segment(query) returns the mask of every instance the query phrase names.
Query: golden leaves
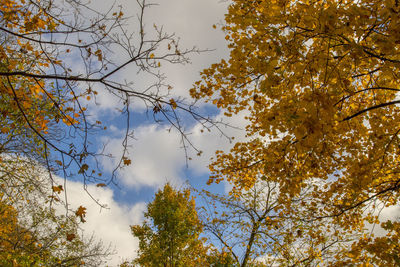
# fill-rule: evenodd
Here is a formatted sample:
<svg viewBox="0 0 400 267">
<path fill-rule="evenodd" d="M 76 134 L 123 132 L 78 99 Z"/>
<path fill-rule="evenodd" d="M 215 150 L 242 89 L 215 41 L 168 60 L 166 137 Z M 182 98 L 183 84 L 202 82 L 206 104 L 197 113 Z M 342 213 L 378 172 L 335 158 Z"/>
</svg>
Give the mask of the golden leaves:
<svg viewBox="0 0 400 267">
<path fill-rule="evenodd" d="M 97 56 L 98 60 L 98 61 L 102 62 L 103 60 L 103 54 L 101 50 L 99 49 L 97 50 L 93 53 Z"/>
<path fill-rule="evenodd" d="M 207 247 L 203 246 L 204 240 L 199 239 L 199 235 L 202 231 L 202 226 L 197 214 L 195 206 L 194 198 L 190 196 L 190 191 L 187 189 L 180 191 L 176 190 L 171 185 L 167 184 L 163 188 L 157 192 L 153 201 L 147 205 L 147 210 L 145 214 L 146 221 L 141 225 L 135 225 L 131 226 L 132 234 L 139 239 L 139 247 L 138 256 L 134 262 L 143 266 L 157 265 L 160 263 L 174 261 L 185 263 L 189 266 L 197 266 L 196 262 L 203 262 L 206 257 Z M 202 266 L 206 263 L 200 265 Z"/>
<path fill-rule="evenodd" d="M 173 109 L 176 109 L 178 106 L 176 102 L 172 97 L 169 101 L 170 104 Z"/>
<path fill-rule="evenodd" d="M 78 174 L 82 174 L 89 169 L 89 166 L 86 164 L 82 164 L 80 167 L 79 171 L 78 169 Z"/>
<path fill-rule="evenodd" d="M 311 2 L 262 0 L 254 2 L 235 0 L 229 8 L 224 29 L 229 43 L 230 59 L 213 65 L 201 73 L 202 81 L 196 82 L 190 93 L 193 98 L 203 98 L 221 108 L 229 116 L 243 110 L 249 110 L 247 135 L 251 141 L 236 144 L 230 152 L 218 154 L 209 169 L 213 172 L 209 180 L 217 183 L 225 179 L 234 184 L 234 190 L 240 191 L 253 185 L 260 177 L 279 183 L 281 195 L 280 203 L 288 207 L 296 206 L 292 199 L 301 195 L 312 182 L 322 186 L 314 187 L 313 200 L 304 204 L 314 211 L 312 216 L 319 217 L 340 214 L 329 227 L 340 227 L 343 236 L 363 227 L 364 214 L 359 210 L 374 199 L 381 199 L 381 193 L 391 200 L 389 205 L 395 205 L 399 200 L 395 188 L 390 186 L 398 183 L 398 178 L 389 174 L 399 171 L 400 141 L 397 136 L 400 125 L 399 109 L 395 104 L 400 85 L 398 74 L 400 36 L 394 32 L 399 30 L 399 17 L 390 11 L 394 2 L 361 1 L 356 4 L 350 1 Z M 302 229 L 298 239 L 305 237 L 308 233 Z M 326 241 L 317 237 L 319 245 Z M 322 206 L 314 209 L 310 203 Z"/>
</svg>

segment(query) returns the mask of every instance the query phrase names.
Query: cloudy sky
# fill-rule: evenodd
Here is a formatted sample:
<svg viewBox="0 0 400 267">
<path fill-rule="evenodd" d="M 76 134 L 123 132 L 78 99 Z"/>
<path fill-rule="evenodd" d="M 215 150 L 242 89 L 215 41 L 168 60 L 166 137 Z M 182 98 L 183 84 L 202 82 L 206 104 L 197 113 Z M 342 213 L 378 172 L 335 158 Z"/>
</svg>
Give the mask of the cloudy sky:
<svg viewBox="0 0 400 267">
<path fill-rule="evenodd" d="M 124 259 L 133 259 L 138 242 L 131 235 L 129 225 L 140 223 L 147 203 L 152 200 L 155 191 L 168 181 L 178 188 L 186 183 L 198 187 L 204 187 L 208 177 L 208 170 L 207 165 L 215 150 L 228 150 L 232 145 L 227 138 L 217 131 L 202 133 L 200 124 L 192 123 L 187 125 L 187 131 L 191 133 L 190 137 L 195 146 L 203 151 L 202 156 L 194 158 L 187 164 L 179 134 L 175 131 L 169 131 L 167 126 L 154 123 L 145 116 L 143 107 L 133 108 L 134 132 L 135 139 L 130 144 L 129 156 L 132 160 L 132 164 L 119 173 L 118 187 L 100 188 L 89 186 L 88 191 L 101 203 L 107 205 L 107 209 L 100 208 L 88 195 L 84 193 L 80 182 L 69 182 L 66 189 L 69 195 L 68 200 L 72 208 L 84 205 L 88 210 L 87 221 L 83 226 L 85 233 L 89 236 L 93 233 L 106 244 L 112 243 L 116 250 L 117 254 L 111 257 L 108 264 L 114 267 Z M 201 70 L 218 61 L 228 55 L 223 33 L 219 30 L 213 29 L 212 25 L 223 21 L 223 16 L 226 11 L 227 1 L 211 0 L 159 0 L 157 4 L 148 9 L 145 14 L 145 22 L 147 26 L 155 24 L 163 27 L 164 31 L 176 34 L 180 39 L 180 46 L 190 48 L 195 46 L 201 49 L 208 49 L 213 50 L 205 53 L 194 54 L 190 57 L 192 64 L 186 65 L 179 65 L 163 64 L 162 71 L 166 74 L 167 82 L 173 86 L 173 94 L 177 96 L 188 97 L 188 92 L 194 82 L 200 78 L 199 74 Z M 117 156 L 121 154 L 121 146 L 124 130 L 119 121 L 110 120 L 108 124 L 109 136 L 102 136 L 96 141 L 108 143 L 107 152 Z M 118 101 L 107 95 L 100 94 L 97 100 L 96 116 L 109 115 L 114 113 Z M 243 129 L 245 122 L 243 114 L 235 119 L 224 118 L 218 111 L 203 106 L 202 111 L 211 113 L 216 120 L 222 120 Z M 119 1 L 126 16 L 134 16 L 137 11 L 134 0 Z M 244 138 L 244 130 L 229 128 L 223 128 L 224 133 L 228 136 L 235 136 L 236 140 Z M 102 164 L 106 170 L 111 171 L 116 164 L 111 160 L 103 160 Z M 128 77 L 132 74 L 133 70 L 128 68 L 119 75 Z M 145 77 L 142 81 L 135 81 L 138 86 L 144 83 Z M 221 184 L 217 190 L 225 190 Z"/>
<path fill-rule="evenodd" d="M 129 225 L 140 223 L 147 203 L 152 200 L 155 191 L 168 182 L 179 188 L 187 183 L 198 188 L 204 187 L 208 178 L 208 163 L 216 150 L 228 150 L 232 145 L 227 138 L 217 131 L 201 133 L 202 126 L 192 122 L 187 125 L 187 130 L 194 145 L 203 151 L 202 155 L 187 163 L 179 134 L 175 131 L 168 131 L 169 126 L 156 124 L 146 116 L 145 110 L 140 104 L 134 103 L 132 111 L 135 139 L 130 142 L 129 155 L 133 162 L 119 173 L 118 187 L 99 188 L 89 185 L 88 192 L 101 203 L 107 205 L 106 209 L 102 208 L 83 191 L 83 185 L 77 181 L 68 183 L 67 191 L 69 195 L 68 200 L 72 210 L 83 204 L 87 209 L 87 222 L 82 226 L 87 236 L 94 234 L 106 245 L 111 243 L 117 253 L 110 257 L 108 264 L 113 267 L 127 259 L 133 259 L 138 242 L 131 235 Z M 163 64 L 161 69 L 166 75 L 168 83 L 172 85 L 174 96 L 188 97 L 192 84 L 200 78 L 199 72 L 210 65 L 228 56 L 224 35 L 219 29 L 213 29 L 212 25 L 222 22 L 229 1 L 211 0 L 153 0 L 159 2 L 145 12 L 145 22 L 148 27 L 154 25 L 163 26 L 164 31 L 176 34 L 180 39 L 181 46 L 189 48 L 195 46 L 213 51 L 191 55 L 192 65 L 179 65 Z M 121 152 L 121 145 L 124 134 L 123 123 L 117 119 L 113 121 L 113 114 L 118 115 L 115 108 L 118 104 L 118 100 L 100 92 L 93 116 L 101 117 L 108 116 L 108 135 L 98 137 L 98 143 L 108 143 L 106 152 L 113 154 L 117 159 Z M 231 118 L 224 118 L 219 111 L 203 105 L 202 111 L 213 115 L 215 120 L 222 120 L 238 128 L 222 128 L 226 136 L 234 136 L 237 141 L 245 138 L 243 129 L 245 125 L 244 114 Z M 135 0 L 117 0 L 126 16 L 135 16 L 137 10 Z M 112 171 L 116 163 L 111 158 L 101 162 L 105 170 Z M 382 217 L 390 218 L 399 213 L 399 208 L 384 210 Z M 132 76 L 135 71 L 127 67 L 119 74 L 121 79 Z M 144 86 L 147 78 L 134 75 L 136 86 Z M 116 52 L 115 56 L 123 62 L 125 59 L 123 55 Z M 224 185 L 213 185 L 215 190 L 224 190 Z M 108 9 L 104 0 L 101 6 L 94 7 Z M 135 20 L 132 20 L 132 29 L 135 29 Z M 100 1 L 92 1 L 97 5 Z"/>
</svg>

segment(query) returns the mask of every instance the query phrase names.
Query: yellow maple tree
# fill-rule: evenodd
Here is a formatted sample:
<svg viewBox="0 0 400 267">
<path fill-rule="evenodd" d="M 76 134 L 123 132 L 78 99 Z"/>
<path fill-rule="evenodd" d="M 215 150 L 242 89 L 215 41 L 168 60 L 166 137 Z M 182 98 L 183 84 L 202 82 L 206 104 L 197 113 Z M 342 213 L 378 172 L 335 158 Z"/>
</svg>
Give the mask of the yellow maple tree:
<svg viewBox="0 0 400 267">
<path fill-rule="evenodd" d="M 366 223 L 384 225 L 379 218 L 378 208 L 398 205 L 400 194 L 400 138 L 399 101 L 397 97 L 400 87 L 398 76 L 400 72 L 400 7 L 397 0 L 363 0 L 359 1 L 311 0 L 292 1 L 288 0 L 235 0 L 230 4 L 223 27 L 230 50 L 230 57 L 202 71 L 202 81 L 197 82 L 191 92 L 193 98 L 204 98 L 225 110 L 225 114 L 230 116 L 242 110 L 249 110 L 247 133 L 249 141 L 237 143 L 229 153 L 218 152 L 216 160 L 210 166 L 213 173 L 209 182 L 217 182 L 226 179 L 235 185 L 236 190 L 249 189 L 261 177 L 280 184 L 280 201 L 289 212 L 297 203 L 292 200 L 303 193 L 305 187 L 313 186 L 312 199 L 306 203 L 309 212 L 307 220 L 316 222 L 330 217 L 330 223 L 321 231 L 331 233 L 333 238 L 341 238 L 344 233 L 365 232 Z M 343 255 L 357 265 L 363 262 L 355 254 L 347 253 L 349 246 L 335 246 L 338 255 L 324 264 L 335 264 Z M 306 253 L 316 260 L 321 253 L 315 248 Z M 369 252 L 366 256 L 371 264 L 375 258 Z M 313 240 L 319 240 L 314 231 L 309 237 Z M 387 236 L 398 236 L 392 228 Z M 361 234 L 356 240 L 364 239 Z"/>
</svg>

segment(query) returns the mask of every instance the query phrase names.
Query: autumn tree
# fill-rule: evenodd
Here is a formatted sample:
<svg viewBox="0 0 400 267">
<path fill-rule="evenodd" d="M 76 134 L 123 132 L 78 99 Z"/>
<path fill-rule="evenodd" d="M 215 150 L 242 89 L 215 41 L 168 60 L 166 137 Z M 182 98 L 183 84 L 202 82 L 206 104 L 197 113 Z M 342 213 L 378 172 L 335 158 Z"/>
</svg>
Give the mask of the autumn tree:
<svg viewBox="0 0 400 267">
<path fill-rule="evenodd" d="M 224 250 L 221 251 L 216 248 L 211 248 L 211 249 L 208 254 L 207 259 L 205 266 L 220 267 L 230 267 L 235 266 L 235 260 L 230 253 Z"/>
<path fill-rule="evenodd" d="M 47 171 L 43 168 L 37 166 L 32 169 L 32 163 L 22 159 L 8 158 L 0 162 L 0 209 L 0 265 L 7 266 L 98 266 L 104 263 L 106 257 L 113 252 L 93 237 L 82 235 L 78 219 L 73 212 L 65 213 L 65 204 L 62 200 L 63 185 L 54 185 L 52 189 L 48 183 Z"/>
<path fill-rule="evenodd" d="M 0 263 L 3 265 L 9 265 L 10 267 L 14 263 L 29 265 L 37 263 L 39 264 L 45 262 L 48 256 L 47 251 L 41 250 L 39 246 L 37 246 L 33 237 L 30 232 L 17 224 L 17 215 L 15 209 L 11 206 L 6 204 L 1 201 L 0 204 L 0 221 L 2 232 L 1 230 L 0 255 Z"/>
<path fill-rule="evenodd" d="M 397 95 L 399 91 L 399 38 L 400 9 L 398 1 L 392 0 L 377 1 L 373 0 L 349 1 L 234 0 L 230 5 L 222 28 L 225 32 L 231 56 L 203 71 L 203 80 L 196 83 L 190 94 L 196 98 L 204 98 L 225 110 L 226 116 L 232 116 L 245 109 L 249 112 L 247 129 L 248 141 L 237 143 L 229 153 L 218 152 L 216 160 L 211 165 L 212 175 L 209 182 L 218 182 L 225 179 L 234 184 L 238 191 L 250 188 L 263 176 L 269 181 L 279 183 L 280 196 L 279 201 L 289 212 L 296 203 L 291 200 L 300 194 L 307 185 L 314 184 L 313 198 L 305 204 L 310 212 L 307 220 L 318 221 L 331 217 L 331 222 L 319 230 L 332 233 L 331 239 L 340 238 L 350 232 L 364 232 L 366 223 L 381 225 L 388 230 L 387 237 L 396 241 L 398 237 L 394 227 L 387 228 L 387 222 L 381 221 L 378 209 L 398 205 L 400 188 L 399 169 L 400 121 Z M 337 257 L 326 263 L 332 265 L 345 259 L 354 264 L 373 261 L 374 243 L 383 241 L 366 232 L 353 242 L 366 245 L 350 254 L 349 246 L 338 246 Z M 318 254 L 319 250 L 311 249 L 309 255 Z"/>
<path fill-rule="evenodd" d="M 54 211 L 38 209 L 29 218 L 26 213 L 21 217 L 17 210 L 11 205 L 2 199 L 0 203 L 0 222 L 2 230 L 0 236 L 0 264 L 3 266 L 61 266 L 97 266 L 105 262 L 105 258 L 112 252 L 106 250 L 103 246 L 91 237 L 82 238 L 78 232 L 78 226 L 75 218 L 71 216 L 67 218 L 63 216 L 55 216 Z M 29 220 L 35 220 L 30 223 Z"/>
<path fill-rule="evenodd" d="M 131 226 L 133 236 L 139 239 L 139 247 L 138 256 L 133 263 L 142 266 L 167 266 L 171 267 L 178 266 L 204 266 L 207 259 L 207 247 L 203 244 L 204 240 L 198 236 L 202 233 L 202 224 L 198 217 L 195 206 L 195 202 L 188 189 L 180 191 L 173 188 L 170 184 L 166 184 L 163 189 L 157 192 L 153 201 L 147 205 L 147 210 L 144 215 L 146 220 L 142 225 L 135 225 Z"/>
<path fill-rule="evenodd" d="M 320 258 L 327 260 L 337 254 L 336 244 L 347 245 L 357 237 L 357 233 L 348 234 L 339 239 L 322 230 L 331 222 L 329 217 L 319 221 L 308 220 L 310 213 L 304 203 L 312 200 L 312 187 L 305 188 L 299 195 L 291 199 L 293 203 L 290 211 L 279 200 L 280 196 L 279 183 L 267 181 L 262 177 L 248 190 L 232 191 L 228 194 L 219 194 L 211 193 L 205 190 L 199 192 L 205 204 L 201 209 L 201 218 L 203 222 L 205 231 L 212 237 L 208 240 L 217 247 L 222 247 L 222 252 L 228 253 L 233 260 L 233 266 L 294 266 L 298 265 L 311 266 L 321 265 Z M 308 254 L 309 249 L 319 250 L 319 254 Z"/>
<path fill-rule="evenodd" d="M 277 203 L 277 186 L 267 182 L 263 183 L 259 182 L 257 185 L 248 190 L 226 195 L 214 194 L 204 190 L 199 192 L 203 199 L 205 204 L 201 209 L 201 218 L 204 225 L 205 232 L 211 234 L 210 240 L 218 247 L 223 247 L 222 252 L 228 253 L 233 260 L 235 266 L 250 266 L 257 263 L 257 258 L 266 255 L 271 251 L 275 241 L 283 236 L 276 229 L 281 228 L 280 231 L 283 232 L 280 217 L 278 213 L 279 209 L 279 203 Z"/>
<path fill-rule="evenodd" d="M 68 177 L 81 175 L 85 184 L 92 183 L 108 184 L 113 182 L 117 172 L 105 177 L 98 163 L 101 157 L 111 156 L 102 151 L 102 144 L 90 141 L 94 134 L 106 134 L 107 127 L 98 118 L 96 104 L 100 98 L 115 98 L 117 106 L 113 107 L 119 113 L 121 121 L 126 121 L 125 134 L 121 147 L 122 152 L 115 165 L 115 170 L 131 163 L 126 150 L 133 135 L 130 126 L 131 120 L 132 104 L 146 107 L 156 122 L 164 122 L 176 129 L 182 136 L 183 147 L 190 146 L 184 129 L 181 125 L 180 114 L 184 112 L 207 127 L 212 127 L 212 121 L 196 113 L 193 106 L 178 97 L 172 98 L 172 87 L 167 84 L 160 68 L 162 64 L 183 64 L 189 62 L 188 54 L 201 51 L 195 48 L 182 49 L 174 35 L 165 33 L 160 26 L 147 27 L 145 12 L 151 5 L 145 0 L 138 0 L 133 4 L 137 14 L 133 18 L 125 17 L 121 7 L 112 5 L 101 10 L 89 3 L 85 3 L 79 0 L 69 1 L 41 1 L 7 0 L 1 2 L 0 7 L 0 94 L 2 101 L 0 105 L 0 153 L 17 153 L 35 159 L 50 170 Z M 131 73 L 137 73 L 128 77 L 122 77 L 121 72 L 131 67 Z M 147 84 L 137 85 L 137 77 L 143 77 Z"/>
</svg>

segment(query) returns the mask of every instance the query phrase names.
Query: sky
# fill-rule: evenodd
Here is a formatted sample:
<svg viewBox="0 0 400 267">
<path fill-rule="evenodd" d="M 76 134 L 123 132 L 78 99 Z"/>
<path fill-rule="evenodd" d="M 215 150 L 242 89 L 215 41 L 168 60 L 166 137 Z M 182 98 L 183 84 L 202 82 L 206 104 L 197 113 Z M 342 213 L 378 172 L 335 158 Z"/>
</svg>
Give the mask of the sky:
<svg viewBox="0 0 400 267">
<path fill-rule="evenodd" d="M 139 244 L 131 234 L 129 225 L 142 223 L 146 204 L 152 200 L 155 192 L 167 182 L 178 188 L 189 184 L 197 188 L 206 187 L 209 173 L 207 165 L 217 149 L 227 151 L 234 145 L 217 130 L 201 132 L 202 128 L 197 122 L 186 121 L 190 139 L 196 147 L 203 151 L 201 157 L 193 156 L 193 160 L 187 162 L 179 134 L 165 125 L 156 124 L 145 112 L 144 106 L 134 102 L 131 109 L 134 134 L 135 139 L 130 142 L 129 153 L 132 163 L 119 172 L 118 185 L 104 188 L 89 186 L 88 190 L 99 203 L 104 204 L 108 207 L 103 209 L 83 191 L 83 184 L 78 181 L 69 181 L 66 189 L 70 206 L 73 210 L 82 205 L 87 208 L 86 222 L 82 226 L 85 236 L 94 235 L 106 245 L 111 244 L 117 253 L 109 257 L 108 266 L 115 266 L 125 260 L 133 259 Z M 172 95 L 189 98 L 189 90 L 194 82 L 200 79 L 200 71 L 223 58 L 229 57 L 223 32 L 211 26 L 222 23 L 228 2 L 216 0 L 158 0 L 157 4 L 148 9 L 145 14 L 145 23 L 149 28 L 154 24 L 163 27 L 164 31 L 176 34 L 180 39 L 180 46 L 190 48 L 195 46 L 201 49 L 209 49 L 210 51 L 190 56 L 191 64 L 179 65 L 163 64 L 161 69 L 166 75 L 167 83 L 173 87 Z M 107 143 L 106 152 L 113 154 L 117 159 L 121 152 L 121 145 L 124 134 L 124 124 L 115 109 L 119 101 L 101 92 L 96 100 L 98 105 L 90 107 L 95 111 L 92 117 L 105 119 L 108 128 L 107 135 L 98 136 L 97 143 Z M 224 135 L 235 138 L 235 142 L 246 139 L 244 129 L 246 122 L 244 118 L 246 114 L 242 113 L 232 118 L 226 118 L 215 108 L 202 104 L 199 111 L 213 115 L 215 120 L 221 120 L 237 128 L 223 128 Z M 135 86 L 145 86 L 147 81 L 145 76 L 132 75 L 136 70 L 127 67 L 119 73 L 121 79 L 134 77 Z M 117 0 L 126 16 L 135 16 L 135 0 Z M 117 162 L 110 159 L 102 159 L 101 164 L 106 171 L 112 171 Z M 382 211 L 383 218 L 391 218 L 400 213 L 399 207 Z M 213 185 L 213 189 L 222 192 L 227 190 L 228 185 Z M 125 61 L 123 54 L 115 53 L 116 61 Z M 107 10 L 107 3 L 102 2 L 102 6 L 95 6 L 99 9 Z M 136 24 L 132 19 L 132 30 Z M 196 153 L 191 149 L 191 155 Z M 98 5 L 99 1 L 93 1 Z"/>
<path fill-rule="evenodd" d="M 151 202 L 155 192 L 168 182 L 178 189 L 188 186 L 192 186 L 198 189 L 205 188 L 214 192 L 227 192 L 231 187 L 226 183 L 206 185 L 209 175 L 208 165 L 216 150 L 228 151 L 233 145 L 229 137 L 235 137 L 235 142 L 246 140 L 244 129 L 246 125 L 245 111 L 232 117 L 224 117 L 223 112 L 208 104 L 199 102 L 198 109 L 200 113 L 211 117 L 216 121 L 223 121 L 233 127 L 221 127 L 222 132 L 214 128 L 209 132 L 204 130 L 201 124 L 186 117 L 183 122 L 189 138 L 195 147 L 202 151 L 201 156 L 196 156 L 196 150 L 189 148 L 188 152 L 182 148 L 181 135 L 167 124 L 156 124 L 152 118 L 153 112 L 146 113 L 146 108 L 141 101 L 133 101 L 130 108 L 132 129 L 134 138 L 129 141 L 128 154 L 133 163 L 119 171 L 115 185 L 104 187 L 88 186 L 86 193 L 80 176 L 66 182 L 60 177 L 56 183 L 64 185 L 70 210 L 74 210 L 83 205 L 87 210 L 85 223 L 81 224 L 84 237 L 89 238 L 94 235 L 97 240 L 101 240 L 105 247 L 111 246 L 114 253 L 107 260 L 106 266 L 116 266 L 126 260 L 131 260 L 135 257 L 139 242 L 131 235 L 130 226 L 142 223 L 147 203 Z M 179 41 L 182 48 L 196 47 L 207 52 L 189 54 L 191 64 L 169 64 L 163 61 L 160 70 L 165 74 L 166 82 L 172 86 L 171 97 L 178 98 L 185 98 L 190 101 L 189 90 L 200 78 L 200 71 L 229 56 L 225 35 L 215 24 L 222 24 L 229 4 L 229 0 L 151 0 L 154 4 L 144 13 L 145 33 L 151 35 L 153 24 L 167 33 L 174 34 Z M 109 176 L 117 164 L 122 152 L 122 145 L 125 132 L 125 120 L 116 109 L 122 106 L 118 98 L 100 89 L 95 101 L 88 101 L 88 120 L 101 120 L 108 129 L 101 135 L 92 136 L 91 142 L 99 146 L 106 144 L 104 154 L 113 154 L 114 158 L 100 157 L 100 168 L 106 171 L 104 176 Z M 121 81 L 132 82 L 134 88 L 140 90 L 153 83 L 153 77 L 137 72 L 137 68 L 132 64 L 111 77 Z M 137 32 L 137 0 L 115 0 L 114 8 L 121 8 L 126 17 L 132 17 L 127 24 L 128 29 Z M 114 1 L 91 1 L 89 5 L 101 13 L 107 12 Z M 383 220 L 396 218 L 400 213 L 400 207 L 397 206 L 382 210 L 380 215 Z M 122 63 L 129 59 L 124 51 L 111 48 L 110 55 L 115 62 Z M 64 59 L 66 64 L 73 67 L 73 73 L 85 73 L 85 69 L 74 61 L 79 57 L 69 56 Z M 374 228 L 376 235 L 384 235 L 382 229 Z M 367 225 L 372 230 L 373 226 Z"/>
<path fill-rule="evenodd" d="M 188 121 L 186 126 L 193 144 L 204 152 L 200 157 L 193 156 L 193 160 L 187 162 L 179 134 L 175 131 L 168 131 L 168 126 L 156 124 L 146 116 L 145 109 L 138 104 L 132 108 L 134 139 L 130 144 L 129 155 L 133 163 L 119 173 L 118 185 L 104 188 L 89 186 L 88 190 L 95 199 L 106 205 L 106 209 L 102 208 L 82 190 L 83 186 L 79 181 L 69 181 L 66 188 L 69 205 L 73 210 L 82 205 L 87 208 L 87 222 L 82 225 L 85 235 L 89 236 L 93 234 L 106 245 L 111 244 L 117 253 L 109 258 L 107 265 L 114 266 L 123 261 L 134 257 L 139 243 L 131 236 L 129 225 L 141 223 L 147 203 L 151 201 L 156 190 L 168 182 L 178 188 L 189 184 L 198 188 L 205 187 L 209 175 L 207 165 L 216 150 L 228 150 L 233 144 L 217 130 L 202 132 L 198 123 Z M 223 21 L 228 2 L 215 0 L 159 0 L 157 4 L 149 8 L 145 14 L 145 22 L 147 26 L 155 24 L 163 27 L 165 32 L 174 33 L 180 38 L 180 46 L 190 48 L 194 46 L 209 52 L 190 55 L 191 64 L 180 65 L 164 64 L 161 69 L 165 74 L 168 83 L 173 87 L 172 95 L 189 98 L 189 90 L 194 82 L 200 79 L 200 71 L 228 55 L 223 31 L 211 27 Z M 95 117 L 106 118 L 107 127 L 109 128 L 108 135 L 99 136 L 97 142 L 107 144 L 106 152 L 117 156 L 121 154 L 121 145 L 124 132 L 123 122 L 113 118 L 117 101 L 108 95 L 100 94 L 96 100 Z M 235 137 L 235 141 L 245 138 L 243 129 L 246 124 L 243 113 L 234 118 L 224 118 L 217 109 L 204 105 L 199 107 L 200 111 L 213 115 L 216 120 L 221 120 L 239 128 L 223 128 L 224 134 Z M 134 16 L 136 11 L 133 0 L 116 2 L 122 5 L 122 9 L 126 16 Z M 111 159 L 105 159 L 100 162 L 105 169 L 111 172 L 116 163 Z M 127 68 L 120 73 L 121 78 L 132 76 L 133 69 Z M 135 81 L 137 86 L 143 85 L 146 78 L 138 76 L 140 80 Z M 216 190 L 225 191 L 224 185 L 217 185 Z M 123 55 L 116 54 L 117 59 L 124 61 Z M 99 9 L 108 9 L 105 5 L 95 7 Z"/>
</svg>

